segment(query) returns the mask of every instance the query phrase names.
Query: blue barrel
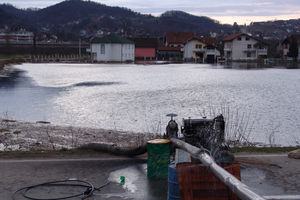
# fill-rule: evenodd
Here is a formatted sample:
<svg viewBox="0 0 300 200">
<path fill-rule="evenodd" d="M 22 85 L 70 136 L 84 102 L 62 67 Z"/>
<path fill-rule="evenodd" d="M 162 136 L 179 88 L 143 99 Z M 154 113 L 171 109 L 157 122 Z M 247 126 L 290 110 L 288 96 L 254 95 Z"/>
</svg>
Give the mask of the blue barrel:
<svg viewBox="0 0 300 200">
<path fill-rule="evenodd" d="M 169 165 L 168 180 L 168 200 L 180 200 L 180 196 L 178 180 L 178 172 L 175 164 L 171 164 Z"/>
</svg>

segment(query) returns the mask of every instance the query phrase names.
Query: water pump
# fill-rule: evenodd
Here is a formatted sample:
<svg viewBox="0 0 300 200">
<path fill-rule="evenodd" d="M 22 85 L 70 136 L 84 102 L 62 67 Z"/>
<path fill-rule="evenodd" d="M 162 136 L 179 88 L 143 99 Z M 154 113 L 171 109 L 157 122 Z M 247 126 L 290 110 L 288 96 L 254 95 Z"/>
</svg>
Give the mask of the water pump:
<svg viewBox="0 0 300 200">
<path fill-rule="evenodd" d="M 224 143 L 225 137 L 225 123 L 224 118 L 222 114 L 212 119 L 208 119 L 205 117 L 201 119 L 194 119 L 188 118 L 183 120 L 181 128 L 181 133 L 183 136 L 182 140 L 190 144 L 206 151 L 213 157 L 214 157 L 217 162 L 233 162 L 234 158 L 232 154 L 229 151 L 229 147 Z M 170 138 L 171 137 L 178 137 L 178 125 L 174 119 L 172 118 L 178 115 L 171 113 L 173 114 L 166 115 L 172 117 L 168 124 L 166 128 L 166 137 Z"/>
</svg>

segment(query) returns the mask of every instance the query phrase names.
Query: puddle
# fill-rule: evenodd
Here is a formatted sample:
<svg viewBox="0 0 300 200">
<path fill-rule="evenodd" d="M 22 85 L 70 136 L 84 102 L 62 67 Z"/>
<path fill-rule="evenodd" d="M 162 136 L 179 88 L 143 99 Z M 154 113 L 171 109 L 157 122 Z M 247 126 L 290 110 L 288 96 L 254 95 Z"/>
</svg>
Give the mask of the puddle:
<svg viewBox="0 0 300 200">
<path fill-rule="evenodd" d="M 125 196 L 128 198 L 135 199 L 146 199 L 150 200 L 163 199 L 167 199 L 167 194 L 168 184 L 167 179 L 154 180 L 148 179 L 147 174 L 147 165 L 145 164 L 139 164 L 141 165 L 136 165 L 132 166 L 122 169 L 111 172 L 109 177 L 109 181 L 116 183 L 121 184 L 121 180 L 120 177 L 123 176 L 125 177 L 125 183 L 122 185 L 126 192 Z"/>
<path fill-rule="evenodd" d="M 142 173 L 138 170 L 142 169 L 145 174 L 146 170 L 146 166 L 144 165 L 140 165 L 139 169 L 135 166 L 133 166 L 123 169 L 112 172 L 109 177 L 109 181 L 122 184 L 121 183 L 121 177 L 125 177 L 125 180 L 123 186 L 124 189 L 127 190 L 132 193 L 135 193 L 137 190 L 138 189 L 136 184 L 137 184 L 138 179 L 141 174 Z"/>
</svg>

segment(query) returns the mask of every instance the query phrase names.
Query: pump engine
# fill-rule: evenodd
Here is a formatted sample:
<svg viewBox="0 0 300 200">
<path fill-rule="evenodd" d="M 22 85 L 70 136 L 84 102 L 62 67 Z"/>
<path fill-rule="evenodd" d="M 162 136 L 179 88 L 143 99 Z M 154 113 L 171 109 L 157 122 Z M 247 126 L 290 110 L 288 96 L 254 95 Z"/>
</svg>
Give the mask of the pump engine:
<svg viewBox="0 0 300 200">
<path fill-rule="evenodd" d="M 221 161 L 228 162 L 233 162 L 233 155 L 229 152 L 229 148 L 225 145 L 224 141 L 225 135 L 225 123 L 224 118 L 222 114 L 212 119 L 208 119 L 204 118 L 200 119 L 194 119 L 188 118 L 183 120 L 181 128 L 181 133 L 184 137 L 182 139 L 186 142 L 190 144 L 206 151 L 210 153 L 214 157 L 216 161 L 223 162 Z M 178 125 L 173 118 L 178 115 L 174 114 L 170 114 L 166 116 L 171 116 L 171 119 L 168 124 L 166 130 L 166 137 L 178 137 Z"/>
</svg>

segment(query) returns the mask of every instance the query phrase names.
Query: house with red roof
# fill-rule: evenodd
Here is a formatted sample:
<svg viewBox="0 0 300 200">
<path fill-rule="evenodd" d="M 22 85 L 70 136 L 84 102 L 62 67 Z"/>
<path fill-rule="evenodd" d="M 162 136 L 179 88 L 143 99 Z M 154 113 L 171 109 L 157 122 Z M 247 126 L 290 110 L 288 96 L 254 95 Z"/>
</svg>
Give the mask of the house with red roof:
<svg viewBox="0 0 300 200">
<path fill-rule="evenodd" d="M 199 38 L 194 38 L 188 41 L 187 42 L 184 47 L 184 53 L 183 58 L 184 56 L 184 61 L 189 62 L 198 62 L 203 63 L 205 62 L 210 63 L 214 63 L 216 60 L 219 55 L 220 57 L 220 52 L 216 49 L 217 42 L 216 38 L 205 37 L 201 37 Z"/>
<path fill-rule="evenodd" d="M 182 61 L 183 57 L 183 48 L 186 43 L 190 40 L 193 39 L 195 35 L 194 32 L 167 32 L 165 37 L 164 40 L 164 46 L 159 46 L 158 49 L 157 54 L 157 58 L 160 60 L 165 60 Z"/>
<path fill-rule="evenodd" d="M 237 61 L 242 60 L 255 60 L 265 58 L 267 58 L 267 54 L 268 48 L 266 44 L 259 40 L 245 33 L 237 33 L 239 34 L 234 34 L 229 36 L 224 39 L 223 38 L 224 48 L 224 55 L 227 60 Z"/>
<path fill-rule="evenodd" d="M 165 42 L 165 46 L 176 47 L 183 47 L 186 43 L 188 41 L 194 38 L 195 36 L 194 32 L 167 32 L 166 35 Z"/>
</svg>

